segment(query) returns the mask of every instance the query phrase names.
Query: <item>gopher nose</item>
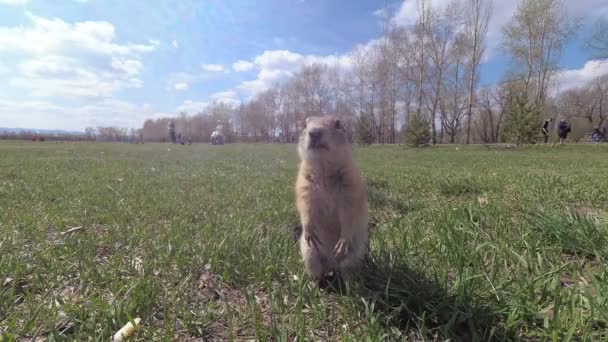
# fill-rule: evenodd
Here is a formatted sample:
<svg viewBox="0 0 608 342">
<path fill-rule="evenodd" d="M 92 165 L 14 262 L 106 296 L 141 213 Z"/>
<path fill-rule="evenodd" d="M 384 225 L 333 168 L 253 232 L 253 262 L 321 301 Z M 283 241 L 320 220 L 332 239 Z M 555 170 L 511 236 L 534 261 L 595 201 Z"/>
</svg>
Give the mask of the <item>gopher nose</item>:
<svg viewBox="0 0 608 342">
<path fill-rule="evenodd" d="M 315 141 L 319 140 L 322 134 L 322 130 L 318 129 L 313 129 L 309 131 L 309 136 L 311 140 Z"/>
</svg>

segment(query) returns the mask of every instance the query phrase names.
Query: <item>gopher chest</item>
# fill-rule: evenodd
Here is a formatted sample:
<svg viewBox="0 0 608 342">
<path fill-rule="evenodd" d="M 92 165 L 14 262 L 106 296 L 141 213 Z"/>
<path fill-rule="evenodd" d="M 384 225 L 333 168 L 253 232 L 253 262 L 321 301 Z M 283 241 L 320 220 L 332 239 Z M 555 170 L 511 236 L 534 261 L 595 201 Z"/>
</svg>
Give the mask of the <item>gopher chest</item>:
<svg viewBox="0 0 608 342">
<path fill-rule="evenodd" d="M 339 216 L 341 196 L 334 192 L 323 189 L 314 189 L 310 192 L 308 213 L 310 221 L 310 228 L 315 230 L 315 232 L 322 241 L 327 241 L 330 245 L 334 245 L 339 239 L 341 230 Z"/>
</svg>

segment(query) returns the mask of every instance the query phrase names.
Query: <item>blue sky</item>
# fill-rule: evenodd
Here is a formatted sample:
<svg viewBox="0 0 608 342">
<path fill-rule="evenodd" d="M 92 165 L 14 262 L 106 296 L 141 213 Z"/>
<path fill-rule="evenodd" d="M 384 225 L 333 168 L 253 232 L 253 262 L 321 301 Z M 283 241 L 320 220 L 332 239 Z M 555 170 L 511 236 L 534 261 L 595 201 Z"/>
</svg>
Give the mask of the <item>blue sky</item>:
<svg viewBox="0 0 608 342">
<path fill-rule="evenodd" d="M 180 111 L 195 113 L 214 100 L 237 104 L 279 79 L 287 77 L 305 63 L 348 59 L 349 52 L 358 44 L 366 44 L 380 34 L 379 18 L 373 13 L 386 5 L 387 1 L 275 0 L 250 1 L 240 0 L 177 1 L 159 0 L 137 1 L 99 0 L 0 0 L 0 77 L 6 81 L 0 82 L 0 127 L 60 128 L 82 130 L 87 126 L 110 125 L 138 128 L 146 118 L 175 114 Z M 517 2 L 495 0 L 495 11 L 489 30 L 487 59 L 482 68 L 481 84 L 498 83 L 508 63 L 500 48 L 500 28 L 510 19 Z M 567 87 L 575 86 L 599 73 L 608 73 L 608 61 L 589 61 L 590 55 L 582 46 L 581 39 L 574 39 L 564 53 L 560 66 L 569 69 L 561 74 Z M 588 23 L 600 15 L 608 15 L 608 0 L 580 0 L 565 2 L 570 12 L 585 19 L 580 38 L 590 29 Z M 415 0 L 395 1 L 389 2 L 393 19 L 405 25 L 416 16 L 411 9 Z M 448 0 L 430 0 L 439 7 Z"/>
</svg>

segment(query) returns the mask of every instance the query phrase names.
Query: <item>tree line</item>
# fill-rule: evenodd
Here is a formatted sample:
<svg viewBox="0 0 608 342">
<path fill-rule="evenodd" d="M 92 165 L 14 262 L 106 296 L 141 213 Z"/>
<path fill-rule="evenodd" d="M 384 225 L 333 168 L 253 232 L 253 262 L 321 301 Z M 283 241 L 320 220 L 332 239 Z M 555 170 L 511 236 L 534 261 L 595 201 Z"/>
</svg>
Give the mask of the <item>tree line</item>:
<svg viewBox="0 0 608 342">
<path fill-rule="evenodd" d="M 513 17 L 502 29 L 502 49 L 512 62 L 498 85 L 479 87 L 480 70 L 487 44 L 488 25 L 493 14 L 492 2 L 488 0 L 455 0 L 444 7 L 434 7 L 429 0 L 417 0 L 417 21 L 411 26 L 397 25 L 387 15 L 383 20 L 383 36 L 369 44 L 356 47 L 349 57 L 330 64 L 314 63 L 303 67 L 289 79 L 278 83 L 237 107 L 216 102 L 195 116 L 182 115 L 175 119 L 179 131 L 197 141 L 207 141 L 216 126 L 222 125 L 229 141 L 295 142 L 306 118 L 315 115 L 336 115 L 348 123 L 353 139 L 365 144 L 401 142 L 409 129 L 432 143 L 495 143 L 507 141 L 525 142 L 534 141 L 545 118 L 568 118 L 574 122 L 574 138 L 579 139 L 588 131 L 606 124 L 607 111 L 608 77 L 599 77 L 583 87 L 560 92 L 557 77 L 559 56 L 580 25 L 578 19 L 570 17 L 561 0 L 521 0 Z M 602 57 L 608 56 L 608 28 L 605 17 L 597 22 L 593 36 L 588 39 L 588 47 Z M 144 138 L 157 141 L 166 139 L 169 118 L 146 121 L 143 128 Z"/>
<path fill-rule="evenodd" d="M 382 36 L 367 44 L 356 47 L 348 56 L 329 63 L 313 63 L 304 66 L 287 80 L 280 81 L 237 106 L 219 102 L 213 103 L 194 115 L 180 113 L 177 117 L 146 120 L 141 129 L 132 131 L 108 127 L 87 130 L 85 136 L 100 140 L 123 141 L 139 137 L 147 141 L 168 141 L 168 122 L 175 121 L 177 131 L 194 142 L 208 142 L 212 132 L 220 125 L 227 142 L 295 142 L 307 117 L 318 115 L 336 115 L 345 122 L 355 141 L 364 144 L 386 144 L 399 143 L 410 138 L 418 143 L 467 143 L 534 142 L 545 119 L 569 118 L 573 127 L 572 139 L 579 140 L 593 129 L 606 127 L 608 114 L 608 77 L 601 76 L 578 88 L 560 91 L 558 61 L 567 44 L 576 35 L 581 21 L 569 15 L 562 0 L 520 0 L 513 16 L 502 29 L 502 38 L 497 49 L 509 57 L 510 62 L 498 84 L 480 87 L 480 70 L 488 43 L 488 26 L 494 12 L 491 0 L 453 0 L 446 6 L 433 6 L 430 0 L 417 0 L 415 24 L 407 25 L 397 23 L 384 11 Z M 584 40 L 595 58 L 608 58 L 608 20 L 600 17 L 594 26 L 593 34 Z"/>
</svg>

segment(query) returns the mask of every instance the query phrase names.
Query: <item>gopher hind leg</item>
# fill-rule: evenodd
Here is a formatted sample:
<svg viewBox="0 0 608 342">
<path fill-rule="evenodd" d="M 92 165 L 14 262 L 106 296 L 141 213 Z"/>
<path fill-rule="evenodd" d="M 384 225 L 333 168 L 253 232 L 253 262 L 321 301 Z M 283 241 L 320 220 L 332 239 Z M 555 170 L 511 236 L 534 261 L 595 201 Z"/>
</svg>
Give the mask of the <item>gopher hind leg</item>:
<svg viewBox="0 0 608 342">
<path fill-rule="evenodd" d="M 318 249 L 314 245 L 309 245 L 302 233 L 300 240 L 300 249 L 301 253 L 304 263 L 306 271 L 309 277 L 313 280 L 317 282 L 322 280 L 326 272 L 324 263 L 324 259 Z"/>
<path fill-rule="evenodd" d="M 367 251 L 369 242 L 368 237 L 367 231 L 363 231 L 360 236 L 354 238 L 351 242 L 350 251 L 340 263 L 338 266 L 340 273 L 346 278 L 350 278 L 350 276 L 360 271 Z"/>
</svg>

